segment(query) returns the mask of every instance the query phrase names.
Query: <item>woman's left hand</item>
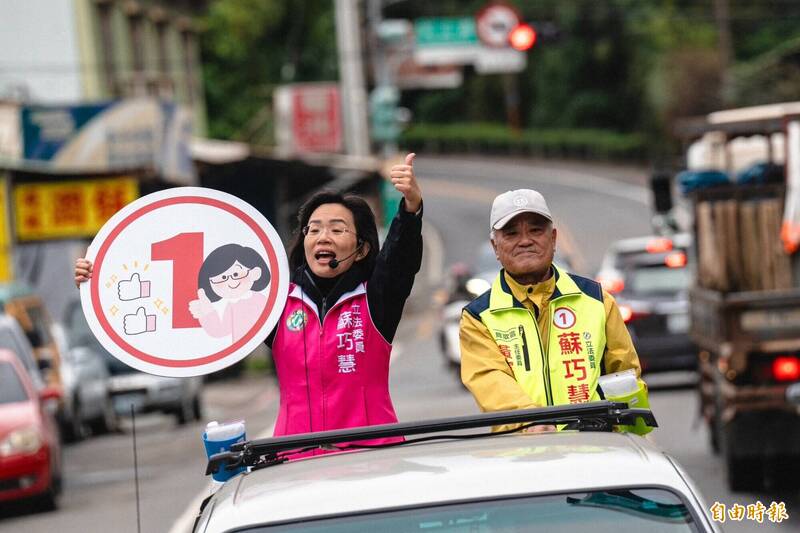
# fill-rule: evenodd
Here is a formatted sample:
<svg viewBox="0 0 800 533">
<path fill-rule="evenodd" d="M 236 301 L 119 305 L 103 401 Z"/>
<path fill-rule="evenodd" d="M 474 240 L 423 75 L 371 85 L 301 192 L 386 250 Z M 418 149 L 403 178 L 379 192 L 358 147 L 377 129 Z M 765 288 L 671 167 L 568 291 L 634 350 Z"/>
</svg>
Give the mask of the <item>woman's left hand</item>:
<svg viewBox="0 0 800 533">
<path fill-rule="evenodd" d="M 390 177 L 392 182 L 395 187 L 405 198 L 405 211 L 412 213 L 416 213 L 420 208 L 422 200 L 422 195 L 421 190 L 415 176 L 413 168 L 413 161 L 415 157 L 416 153 L 409 153 L 405 159 L 405 163 L 392 166 L 390 173 Z"/>
</svg>

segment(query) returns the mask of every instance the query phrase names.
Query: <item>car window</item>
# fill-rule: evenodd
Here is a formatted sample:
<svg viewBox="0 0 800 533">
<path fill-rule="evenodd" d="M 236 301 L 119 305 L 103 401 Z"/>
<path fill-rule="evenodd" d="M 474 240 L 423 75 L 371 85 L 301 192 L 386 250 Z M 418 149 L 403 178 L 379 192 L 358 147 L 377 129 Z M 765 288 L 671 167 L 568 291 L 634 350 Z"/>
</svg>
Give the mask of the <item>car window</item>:
<svg viewBox="0 0 800 533">
<path fill-rule="evenodd" d="M 663 265 L 632 268 L 627 272 L 625 286 L 627 291 L 638 295 L 659 294 L 674 294 L 688 289 L 691 281 L 691 274 L 688 268 L 671 268 Z"/>
<path fill-rule="evenodd" d="M 4 361 L 0 361 L 0 404 L 29 401 L 29 397 L 14 367 L 8 362 Z"/>
<path fill-rule="evenodd" d="M 66 331 L 68 339 L 68 343 L 70 347 L 83 346 L 91 345 L 95 338 L 82 311 L 80 305 L 75 305 L 69 310 L 68 317 L 66 321 Z"/>
<path fill-rule="evenodd" d="M 33 329 L 25 332 L 28 337 L 31 343 L 35 348 L 50 344 L 52 340 L 49 332 L 47 319 L 43 309 L 36 305 L 25 307 L 25 311 L 30 319 Z"/>
<path fill-rule="evenodd" d="M 496 257 L 493 247 L 488 242 L 480 247 L 473 269 L 473 273 L 477 274 L 489 271 L 499 271 L 500 267 L 500 264 Z"/>
<path fill-rule="evenodd" d="M 559 531 L 605 533 L 639 533 L 643 531 L 651 533 L 699 532 L 694 517 L 682 500 L 675 494 L 665 489 L 633 489 L 559 495 L 538 496 L 515 499 L 473 502 L 397 511 L 363 514 L 268 527 L 259 527 L 236 531 L 269 532 L 334 533 L 356 531 L 378 531 L 390 533 L 427 531 L 460 533 L 483 532 L 487 533 L 546 532 Z"/>
<path fill-rule="evenodd" d="M 69 309 L 66 315 L 66 332 L 68 339 L 68 344 L 70 348 L 81 347 L 87 347 L 96 353 L 100 354 L 109 371 L 112 375 L 125 374 L 136 372 L 136 370 L 127 365 L 109 353 L 102 345 L 93 334 L 82 310 L 78 303 Z"/>
<path fill-rule="evenodd" d="M 20 338 L 17 337 L 10 328 L 4 327 L 0 327 L 0 349 L 6 349 L 11 351 L 17 355 L 30 374 L 38 373 L 38 367 L 30 348 L 21 345 Z"/>
</svg>

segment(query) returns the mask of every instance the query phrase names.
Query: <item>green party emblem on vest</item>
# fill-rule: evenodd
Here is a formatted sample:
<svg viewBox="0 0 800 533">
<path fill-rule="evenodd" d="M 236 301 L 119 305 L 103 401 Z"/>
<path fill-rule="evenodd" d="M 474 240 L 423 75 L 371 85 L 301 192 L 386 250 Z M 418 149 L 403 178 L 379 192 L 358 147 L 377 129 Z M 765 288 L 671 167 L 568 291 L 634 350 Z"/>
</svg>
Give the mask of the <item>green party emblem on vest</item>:
<svg viewBox="0 0 800 533">
<path fill-rule="evenodd" d="M 286 325 L 289 330 L 294 332 L 300 330 L 304 327 L 307 322 L 307 316 L 305 311 L 298 309 L 293 312 L 286 320 Z"/>
</svg>

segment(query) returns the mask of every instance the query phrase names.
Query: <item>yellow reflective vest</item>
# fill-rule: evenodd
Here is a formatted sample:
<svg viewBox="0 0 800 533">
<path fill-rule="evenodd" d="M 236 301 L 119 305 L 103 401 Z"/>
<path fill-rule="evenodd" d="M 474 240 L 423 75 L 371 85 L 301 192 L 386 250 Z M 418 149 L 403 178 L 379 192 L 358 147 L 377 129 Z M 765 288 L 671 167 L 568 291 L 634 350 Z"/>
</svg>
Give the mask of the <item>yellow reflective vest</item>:
<svg viewBox="0 0 800 533">
<path fill-rule="evenodd" d="M 465 310 L 485 325 L 513 372 L 514 378 L 535 405 L 555 405 L 600 400 L 597 388 L 598 378 L 602 372 L 602 359 L 606 344 L 606 314 L 601 286 L 593 280 L 570 274 L 554 265 L 555 289 L 548 302 L 550 319 L 547 346 L 542 345 L 535 313 L 515 299 L 502 271 L 496 278 L 490 291 L 472 302 Z"/>
</svg>

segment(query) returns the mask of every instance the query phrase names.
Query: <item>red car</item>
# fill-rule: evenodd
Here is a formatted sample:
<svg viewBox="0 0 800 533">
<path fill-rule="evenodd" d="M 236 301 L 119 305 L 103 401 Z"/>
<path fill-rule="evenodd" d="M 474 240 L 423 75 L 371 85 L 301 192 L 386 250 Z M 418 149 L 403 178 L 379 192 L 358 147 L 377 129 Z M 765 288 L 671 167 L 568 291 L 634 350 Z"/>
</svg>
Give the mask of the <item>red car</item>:
<svg viewBox="0 0 800 533">
<path fill-rule="evenodd" d="M 7 350 L 0 350 L 0 503 L 10 500 L 33 498 L 39 500 L 45 509 L 55 509 L 61 487 L 61 452 L 58 432 L 53 416 L 45 406 L 48 401 L 60 399 L 61 393 L 58 388 L 46 387 L 38 391 L 31 380 L 29 375 L 15 354 Z"/>
</svg>

